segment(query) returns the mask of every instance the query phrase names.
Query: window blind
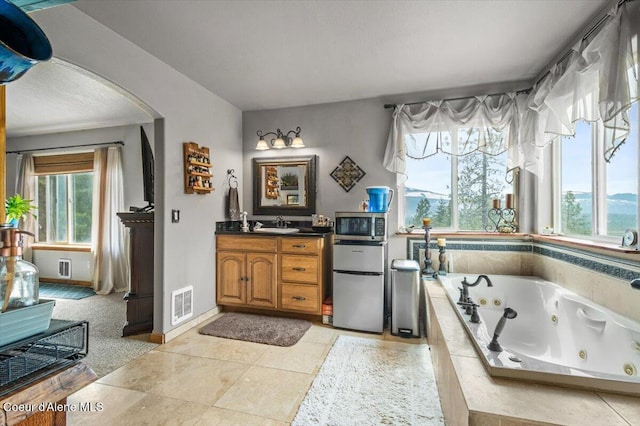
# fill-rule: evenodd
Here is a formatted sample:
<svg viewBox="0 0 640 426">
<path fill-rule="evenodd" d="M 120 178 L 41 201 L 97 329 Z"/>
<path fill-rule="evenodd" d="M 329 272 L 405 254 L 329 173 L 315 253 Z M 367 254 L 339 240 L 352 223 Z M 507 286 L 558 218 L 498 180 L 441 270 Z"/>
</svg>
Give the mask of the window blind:
<svg viewBox="0 0 640 426">
<path fill-rule="evenodd" d="M 93 152 L 66 154 L 43 156 L 34 156 L 34 169 L 36 175 L 59 174 L 86 172 L 93 171 L 94 153 Z"/>
</svg>

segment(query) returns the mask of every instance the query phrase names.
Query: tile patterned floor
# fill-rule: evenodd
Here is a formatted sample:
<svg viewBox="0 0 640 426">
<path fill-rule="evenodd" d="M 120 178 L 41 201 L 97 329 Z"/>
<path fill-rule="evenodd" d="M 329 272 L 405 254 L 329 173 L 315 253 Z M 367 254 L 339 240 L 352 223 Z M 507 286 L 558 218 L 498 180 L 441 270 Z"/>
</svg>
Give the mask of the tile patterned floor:
<svg viewBox="0 0 640 426">
<path fill-rule="evenodd" d="M 405 339 L 390 335 L 388 331 L 381 335 L 341 330 L 315 323 L 297 344 L 291 347 L 280 347 L 199 335 L 197 327 L 107 375 L 69 397 L 68 402 L 76 407 L 90 402 L 94 408 L 101 403 L 101 410 L 68 412 L 67 420 L 69 425 L 260 425 L 286 425 L 293 420 L 300 404 L 336 338 L 340 335 L 347 335 L 388 340 L 392 346 L 394 342 L 426 344 L 426 339 Z"/>
</svg>

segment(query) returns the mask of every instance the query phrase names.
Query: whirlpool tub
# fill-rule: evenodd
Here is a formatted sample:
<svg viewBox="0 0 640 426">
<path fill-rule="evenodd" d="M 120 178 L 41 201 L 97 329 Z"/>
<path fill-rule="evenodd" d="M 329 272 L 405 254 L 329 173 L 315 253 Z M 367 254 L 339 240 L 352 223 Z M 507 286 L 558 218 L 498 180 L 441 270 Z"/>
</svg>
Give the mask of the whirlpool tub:
<svg viewBox="0 0 640 426">
<path fill-rule="evenodd" d="M 633 321 L 557 285 L 539 278 L 498 275 L 488 275 L 493 285 L 489 287 L 484 280 L 474 287 L 468 287 L 469 295 L 478 308 L 479 323 L 470 323 L 470 318 L 459 305 L 461 283 L 466 275 L 468 282 L 473 283 L 479 275 L 473 274 L 450 274 L 439 278 L 450 300 L 490 375 L 573 387 L 622 393 L 640 396 L 640 323 Z M 505 313 L 505 308 L 510 308 L 518 313 L 516 317 L 503 320 L 504 326 L 497 340 L 503 352 L 487 349 L 502 316 L 514 316 Z"/>
</svg>

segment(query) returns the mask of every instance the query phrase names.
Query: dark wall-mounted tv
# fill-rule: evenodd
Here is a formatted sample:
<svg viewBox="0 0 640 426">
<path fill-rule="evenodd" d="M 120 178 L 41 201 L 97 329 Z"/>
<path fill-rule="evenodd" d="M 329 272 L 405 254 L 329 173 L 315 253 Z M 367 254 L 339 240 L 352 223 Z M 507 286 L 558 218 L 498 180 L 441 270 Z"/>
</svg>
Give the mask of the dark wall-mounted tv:
<svg viewBox="0 0 640 426">
<path fill-rule="evenodd" d="M 148 139 L 142 126 L 140 126 L 141 140 L 141 151 L 144 197 L 144 201 L 148 202 L 146 207 L 130 207 L 130 211 L 141 212 L 148 212 L 154 210 L 154 156 Z"/>
</svg>

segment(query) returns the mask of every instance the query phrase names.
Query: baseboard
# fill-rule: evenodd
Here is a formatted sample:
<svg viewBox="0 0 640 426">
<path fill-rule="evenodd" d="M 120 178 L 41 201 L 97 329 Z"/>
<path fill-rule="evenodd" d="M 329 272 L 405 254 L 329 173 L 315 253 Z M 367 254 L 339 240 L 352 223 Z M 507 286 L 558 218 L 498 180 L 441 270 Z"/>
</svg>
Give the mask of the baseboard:
<svg viewBox="0 0 640 426">
<path fill-rule="evenodd" d="M 190 329 L 213 317 L 221 312 L 219 307 L 217 305 L 216 307 L 200 315 L 163 334 L 159 333 L 152 333 L 150 337 L 150 342 L 161 344 L 169 342 Z"/>
<path fill-rule="evenodd" d="M 51 283 L 66 284 L 71 285 L 75 285 L 87 287 L 92 287 L 92 281 L 70 280 L 66 279 L 52 278 L 40 277 L 38 282 Z"/>
</svg>

